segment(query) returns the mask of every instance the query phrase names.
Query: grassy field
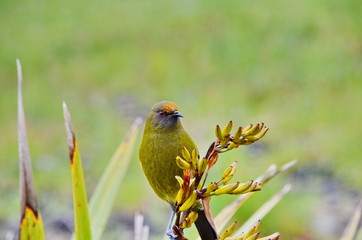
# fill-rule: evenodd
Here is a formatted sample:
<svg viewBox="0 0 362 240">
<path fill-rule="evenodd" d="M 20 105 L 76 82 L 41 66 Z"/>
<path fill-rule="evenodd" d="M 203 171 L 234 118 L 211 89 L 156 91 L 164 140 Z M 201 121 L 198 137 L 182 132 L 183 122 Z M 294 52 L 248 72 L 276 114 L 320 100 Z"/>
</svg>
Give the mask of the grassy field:
<svg viewBox="0 0 362 240">
<path fill-rule="evenodd" d="M 229 119 L 240 125 L 265 121 L 271 130 L 259 145 L 240 148 L 222 157 L 225 166 L 236 159 L 240 164 L 238 175 L 241 181 L 254 178 L 272 163 L 281 164 L 298 158 L 298 165 L 290 172 L 279 177 L 253 199 L 237 216 L 241 222 L 287 181 L 294 185 L 293 191 L 264 219 L 264 234 L 280 231 L 284 239 L 336 239 L 362 191 L 361 171 L 362 68 L 362 4 L 359 0 L 253 1 L 196 1 L 184 0 L 175 2 L 157 1 L 43 1 L 1 0 L 0 5 L 0 188 L 0 237 L 17 226 L 19 212 L 16 113 L 16 57 L 22 61 L 24 76 L 24 100 L 35 181 L 45 221 L 51 229 L 59 219 L 71 219 L 72 200 L 66 140 L 61 105 L 63 100 L 67 102 L 83 156 L 86 179 L 90 194 L 108 160 L 135 117 L 145 116 L 153 103 L 162 100 L 171 100 L 177 103 L 185 117 L 182 122 L 203 153 L 212 141 L 215 124 L 225 125 Z M 166 226 L 168 210 L 148 186 L 139 166 L 136 152 L 108 229 L 112 237 L 128 234 L 131 230 L 129 226 L 134 211 L 141 210 L 146 216 L 156 240 Z M 224 197 L 213 205 L 214 213 L 234 198 Z"/>
</svg>

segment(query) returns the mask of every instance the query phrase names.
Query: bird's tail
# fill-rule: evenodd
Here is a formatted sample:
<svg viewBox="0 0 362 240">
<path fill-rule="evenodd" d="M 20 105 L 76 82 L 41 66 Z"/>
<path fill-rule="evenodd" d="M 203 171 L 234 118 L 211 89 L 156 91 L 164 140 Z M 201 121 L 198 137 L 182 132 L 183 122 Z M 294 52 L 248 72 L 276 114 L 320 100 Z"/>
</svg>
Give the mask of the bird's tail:
<svg viewBox="0 0 362 240">
<path fill-rule="evenodd" d="M 215 229 L 214 225 L 211 221 L 213 220 L 210 220 L 210 222 L 206 215 L 204 210 L 199 210 L 198 213 L 198 217 L 196 221 L 195 222 L 196 227 L 202 240 L 217 240 L 218 238 L 217 233 Z"/>
</svg>

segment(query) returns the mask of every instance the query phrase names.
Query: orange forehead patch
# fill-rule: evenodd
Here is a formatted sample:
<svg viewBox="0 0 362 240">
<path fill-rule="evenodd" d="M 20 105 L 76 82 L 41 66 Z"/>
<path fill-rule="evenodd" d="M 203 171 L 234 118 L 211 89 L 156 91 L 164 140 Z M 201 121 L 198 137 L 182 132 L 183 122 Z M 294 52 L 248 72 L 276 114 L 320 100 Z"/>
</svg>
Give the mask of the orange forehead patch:
<svg viewBox="0 0 362 240">
<path fill-rule="evenodd" d="M 178 110 L 178 106 L 175 104 L 171 102 L 167 103 L 162 106 L 162 111 L 168 114 L 174 113 L 173 112 Z"/>
</svg>

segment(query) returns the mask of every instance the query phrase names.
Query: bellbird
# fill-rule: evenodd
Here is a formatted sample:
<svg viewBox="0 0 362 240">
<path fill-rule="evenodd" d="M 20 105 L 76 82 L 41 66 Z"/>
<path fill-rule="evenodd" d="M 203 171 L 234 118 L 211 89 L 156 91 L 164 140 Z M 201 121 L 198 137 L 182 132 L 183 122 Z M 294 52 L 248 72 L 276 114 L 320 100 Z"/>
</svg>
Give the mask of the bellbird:
<svg viewBox="0 0 362 240">
<path fill-rule="evenodd" d="M 147 118 L 142 141 L 139 152 L 139 158 L 141 165 L 150 185 L 159 197 L 170 204 L 174 211 L 175 198 L 179 189 L 179 185 L 175 177 L 177 175 L 183 177 L 183 170 L 177 166 L 175 158 L 182 155 L 181 151 L 184 146 L 189 150 L 197 149 L 197 146 L 181 125 L 180 117 L 183 117 L 175 103 L 167 101 L 163 101 L 155 104 L 151 110 Z M 203 210 L 200 208 L 198 218 L 195 223 L 202 240 L 211 240 L 218 239 L 216 232 L 207 219 Z M 171 227 L 173 217 L 171 217 L 168 235 L 173 239 Z"/>
</svg>

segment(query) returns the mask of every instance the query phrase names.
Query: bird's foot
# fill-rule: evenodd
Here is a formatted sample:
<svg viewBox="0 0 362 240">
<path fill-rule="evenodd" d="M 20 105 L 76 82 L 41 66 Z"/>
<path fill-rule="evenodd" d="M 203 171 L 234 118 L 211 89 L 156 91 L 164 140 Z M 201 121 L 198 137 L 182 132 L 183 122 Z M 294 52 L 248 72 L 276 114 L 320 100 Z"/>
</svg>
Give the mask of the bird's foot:
<svg viewBox="0 0 362 240">
<path fill-rule="evenodd" d="M 178 240 L 179 238 L 178 239 L 179 236 L 174 233 L 172 229 L 171 229 L 167 231 L 166 234 L 170 239 L 171 240 Z"/>
<path fill-rule="evenodd" d="M 167 233 L 167 235 L 170 239 L 171 240 L 189 240 L 183 236 L 183 234 L 182 229 L 181 229 L 178 227 L 174 225 L 172 228 L 172 229 L 167 230 L 166 235 Z"/>
</svg>

